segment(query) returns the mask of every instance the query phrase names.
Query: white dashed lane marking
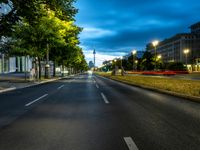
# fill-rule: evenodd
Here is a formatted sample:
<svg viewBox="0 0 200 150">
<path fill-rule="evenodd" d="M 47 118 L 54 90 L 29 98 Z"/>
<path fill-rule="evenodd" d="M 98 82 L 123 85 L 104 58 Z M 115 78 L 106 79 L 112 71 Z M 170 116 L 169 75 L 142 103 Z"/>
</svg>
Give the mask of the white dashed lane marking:
<svg viewBox="0 0 200 150">
<path fill-rule="evenodd" d="M 105 95 L 102 93 L 101 94 L 101 95 L 103 99 L 106 104 L 109 104 L 109 102 Z"/>
<path fill-rule="evenodd" d="M 30 102 L 25 105 L 27 107 L 40 100 L 47 96 L 48 96 L 48 94 L 44 94 L 44 95 Z"/>
<path fill-rule="evenodd" d="M 124 139 L 129 149 L 130 150 L 140 150 L 138 148 L 131 137 L 124 137 Z"/>
<path fill-rule="evenodd" d="M 57 88 L 58 90 L 64 87 L 64 85 L 61 85 L 61 86 Z"/>
</svg>

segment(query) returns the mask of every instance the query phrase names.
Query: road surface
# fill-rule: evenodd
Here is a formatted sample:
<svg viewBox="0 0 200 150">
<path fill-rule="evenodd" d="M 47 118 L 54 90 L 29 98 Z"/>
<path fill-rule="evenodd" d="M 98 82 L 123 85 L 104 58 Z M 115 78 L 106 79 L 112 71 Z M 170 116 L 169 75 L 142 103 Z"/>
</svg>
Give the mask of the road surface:
<svg viewBox="0 0 200 150">
<path fill-rule="evenodd" d="M 85 75 L 78 76 L 28 88 L 0 94 L 0 150 L 200 150 L 200 104 L 171 96 L 162 94 L 131 86 L 97 76 Z"/>
</svg>

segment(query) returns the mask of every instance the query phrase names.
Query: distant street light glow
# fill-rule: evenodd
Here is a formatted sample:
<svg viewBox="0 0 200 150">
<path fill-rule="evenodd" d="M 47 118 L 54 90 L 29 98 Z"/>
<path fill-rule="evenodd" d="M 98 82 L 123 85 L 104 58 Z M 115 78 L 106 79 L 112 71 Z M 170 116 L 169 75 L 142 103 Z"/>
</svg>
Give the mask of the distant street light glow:
<svg viewBox="0 0 200 150">
<path fill-rule="evenodd" d="M 152 42 L 153 47 L 154 45 L 155 51 L 155 70 L 157 69 L 156 62 L 157 54 L 156 50 L 157 52 L 157 47 L 159 43 L 159 42 L 160 41 L 156 40 Z"/>
<path fill-rule="evenodd" d="M 160 41 L 156 40 L 152 42 L 153 46 L 155 47 L 160 43 L 158 42 Z"/>
<path fill-rule="evenodd" d="M 160 55 L 158 55 L 157 58 L 160 59 L 163 57 Z"/>
<path fill-rule="evenodd" d="M 188 67 L 187 61 L 188 53 L 191 51 L 188 49 L 184 49 L 183 51 L 185 55 L 186 59 L 186 67 L 188 70 L 187 65 Z"/>
</svg>

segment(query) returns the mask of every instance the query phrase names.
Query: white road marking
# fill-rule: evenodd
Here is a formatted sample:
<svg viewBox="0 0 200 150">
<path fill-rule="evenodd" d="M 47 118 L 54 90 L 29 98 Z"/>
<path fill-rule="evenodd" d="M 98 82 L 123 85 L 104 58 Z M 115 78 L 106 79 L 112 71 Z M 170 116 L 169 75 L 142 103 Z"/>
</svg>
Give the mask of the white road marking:
<svg viewBox="0 0 200 150">
<path fill-rule="evenodd" d="M 58 90 L 64 87 L 64 85 L 61 85 L 61 86 L 57 88 Z"/>
<path fill-rule="evenodd" d="M 48 96 L 48 94 L 44 94 L 44 95 L 38 98 L 31 102 L 26 104 L 25 106 L 27 107 L 38 101 L 47 96 Z"/>
<path fill-rule="evenodd" d="M 100 89 L 99 88 L 98 83 L 97 85 L 96 83 L 96 88 Z"/>
<path fill-rule="evenodd" d="M 129 149 L 130 150 L 140 150 L 138 148 L 131 137 L 124 137 L 124 139 Z"/>
<path fill-rule="evenodd" d="M 103 99 L 106 104 L 109 104 L 109 102 L 105 95 L 102 93 L 101 94 L 101 95 Z"/>
</svg>

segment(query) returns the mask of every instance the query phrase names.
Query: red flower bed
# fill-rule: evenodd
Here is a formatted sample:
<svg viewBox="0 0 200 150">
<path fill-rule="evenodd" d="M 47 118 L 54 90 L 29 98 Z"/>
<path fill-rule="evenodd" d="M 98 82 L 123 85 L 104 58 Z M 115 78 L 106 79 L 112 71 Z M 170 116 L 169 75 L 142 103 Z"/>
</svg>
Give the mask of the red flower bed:
<svg viewBox="0 0 200 150">
<path fill-rule="evenodd" d="M 187 71 L 146 71 L 142 72 L 136 71 L 134 72 L 130 71 L 126 73 L 131 74 L 136 74 L 151 75 L 169 75 L 184 74 L 189 74 L 189 72 Z"/>
<path fill-rule="evenodd" d="M 189 72 L 187 71 L 172 71 L 175 72 L 177 74 L 189 74 Z"/>
<path fill-rule="evenodd" d="M 173 71 L 148 71 L 150 72 L 147 71 L 142 73 L 144 75 L 175 75 L 177 74 Z"/>
</svg>

